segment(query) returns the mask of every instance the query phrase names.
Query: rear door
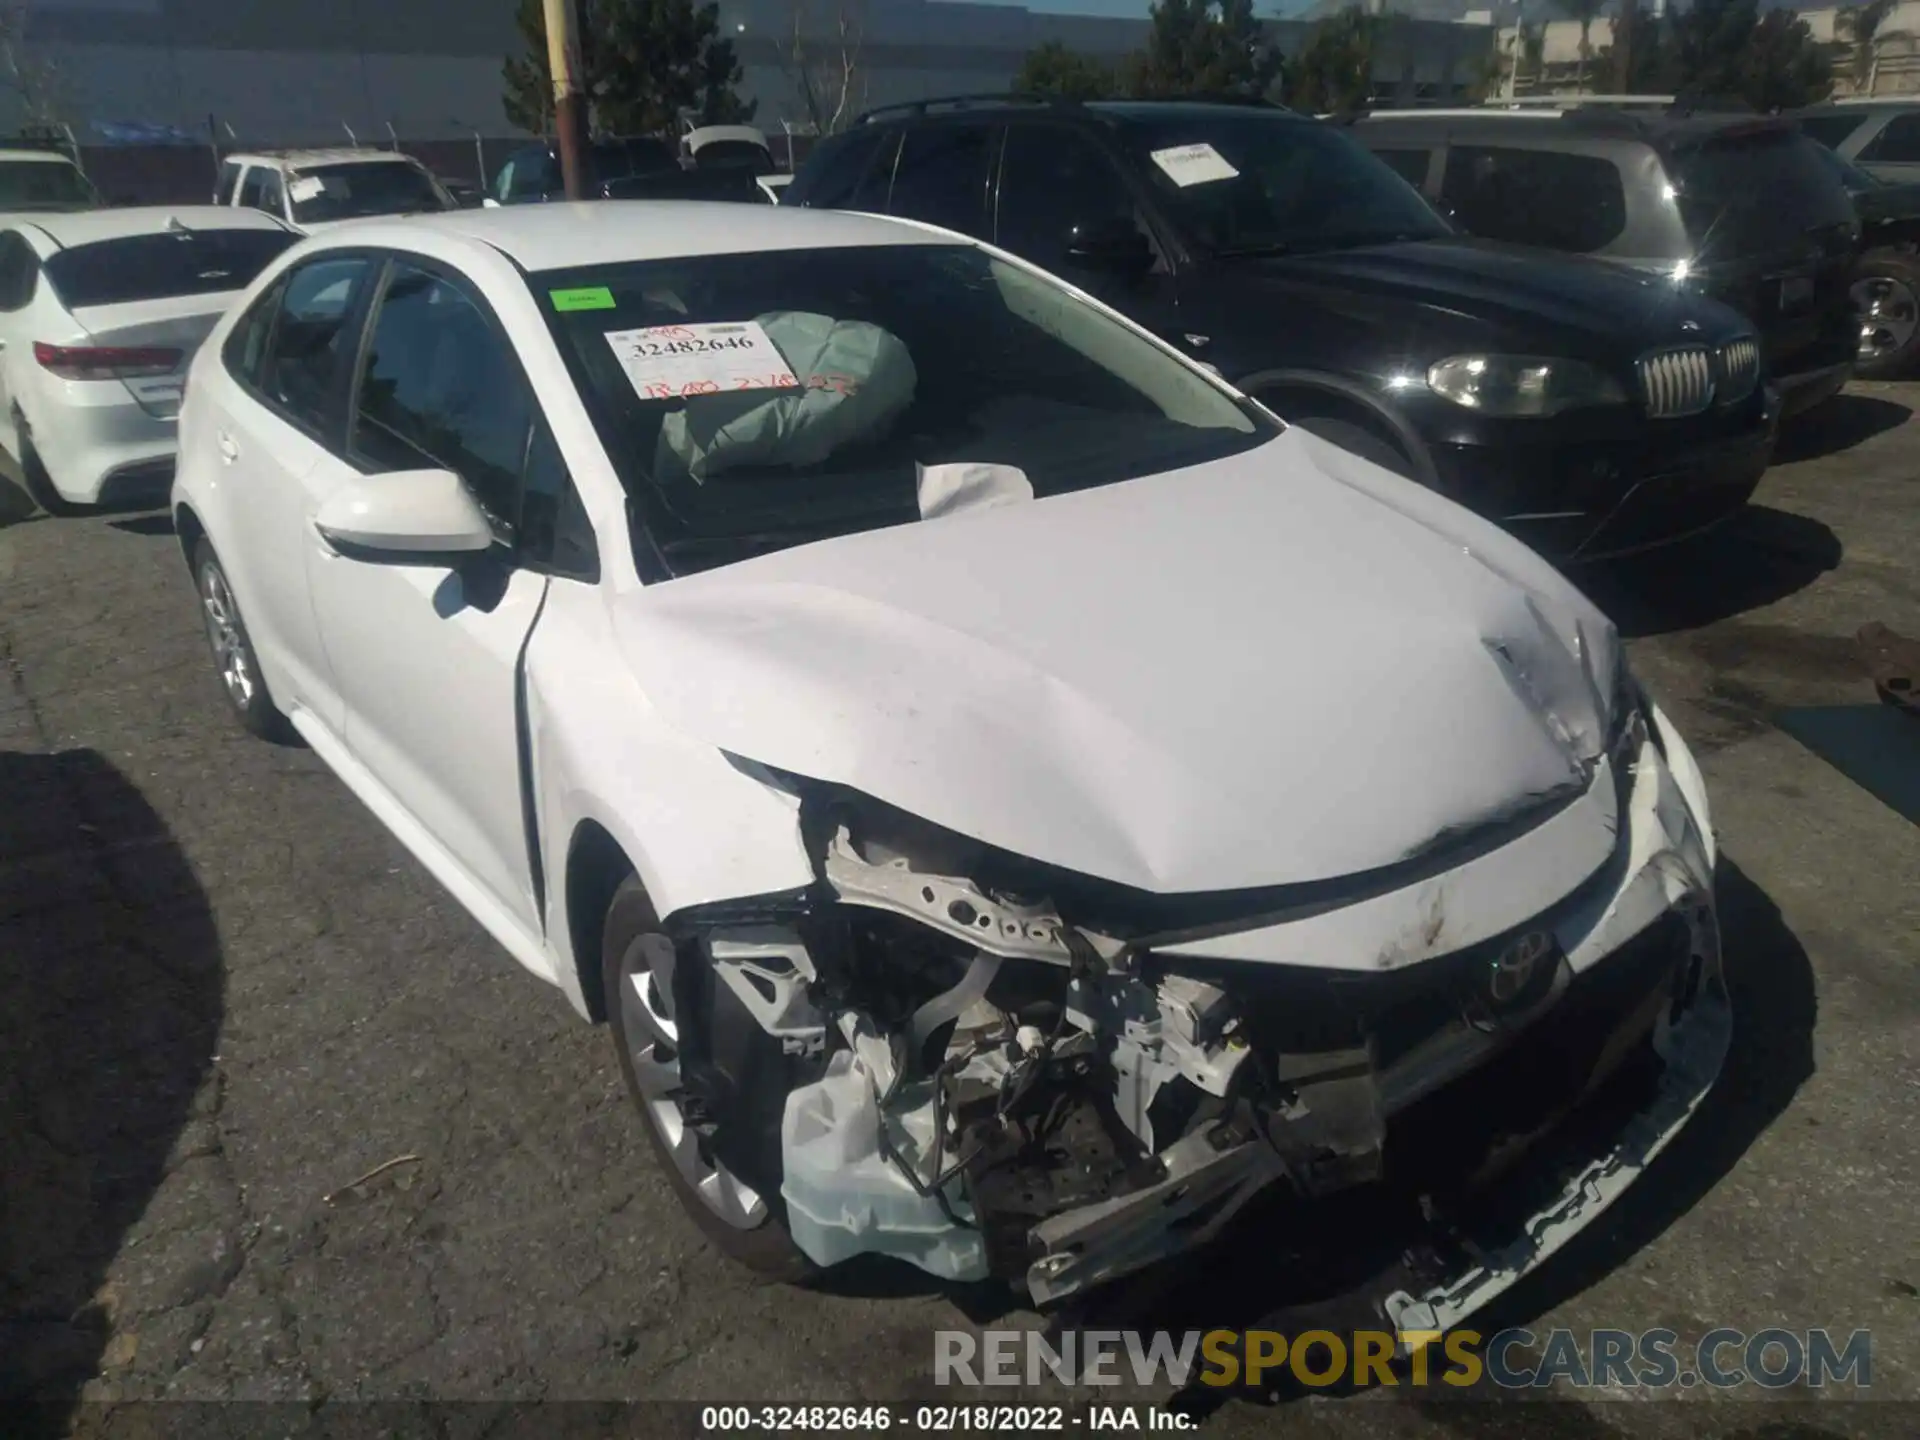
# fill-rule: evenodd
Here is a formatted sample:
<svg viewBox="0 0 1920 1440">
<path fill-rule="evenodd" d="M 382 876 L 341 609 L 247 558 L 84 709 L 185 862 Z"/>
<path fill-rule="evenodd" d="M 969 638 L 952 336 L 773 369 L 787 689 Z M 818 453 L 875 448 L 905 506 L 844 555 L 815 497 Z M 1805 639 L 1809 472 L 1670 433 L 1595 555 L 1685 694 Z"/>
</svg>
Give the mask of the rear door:
<svg viewBox="0 0 1920 1440">
<path fill-rule="evenodd" d="M 343 702 L 346 746 L 369 773 L 530 936 L 540 934 L 523 808 L 517 710 L 520 655 L 545 597 L 548 576 L 523 561 L 522 481 L 538 456 L 557 464 L 557 451 L 538 445 L 540 409 L 506 334 L 471 281 L 431 261 L 399 256 L 391 262 L 375 305 L 342 458 L 323 462 L 316 488 L 331 489 L 349 479 L 424 469 L 449 469 L 461 477 L 496 529 L 493 552 L 440 563 L 396 563 L 337 554 L 314 532 L 306 561 L 316 616 Z"/>
<path fill-rule="evenodd" d="M 29 317 L 38 286 L 40 261 L 34 248 L 19 230 L 0 230 L 0 432 L 9 437 L 9 451 L 17 457 L 18 452 L 12 417 L 12 394 L 9 372 L 13 366 L 32 363 Z"/>
<path fill-rule="evenodd" d="M 343 444 L 347 393 L 375 262 L 365 253 L 331 252 L 293 267 L 249 309 L 230 333 L 211 385 L 197 389 L 182 461 L 212 476 L 217 502 L 206 520 L 232 580 L 270 686 L 284 712 L 316 722 L 336 737 L 344 730 L 343 713 L 308 590 L 307 559 L 313 543 L 312 518 L 329 485 L 321 463 Z"/>
</svg>

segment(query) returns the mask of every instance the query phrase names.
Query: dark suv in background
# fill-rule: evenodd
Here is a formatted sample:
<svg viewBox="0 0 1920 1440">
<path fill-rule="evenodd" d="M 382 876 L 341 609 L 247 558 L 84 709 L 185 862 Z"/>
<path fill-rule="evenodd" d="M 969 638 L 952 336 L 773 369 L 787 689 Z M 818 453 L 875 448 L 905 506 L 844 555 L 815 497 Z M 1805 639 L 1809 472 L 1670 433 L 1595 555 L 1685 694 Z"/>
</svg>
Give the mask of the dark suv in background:
<svg viewBox="0 0 1920 1440">
<path fill-rule="evenodd" d="M 1787 416 L 1809 408 L 1840 390 L 1851 372 L 1860 333 L 1849 289 L 1860 230 L 1845 187 L 1791 120 L 1736 113 L 1592 106 L 1382 112 L 1349 118 L 1355 136 L 1433 199 L 1469 233 L 1616 261 L 1724 301 L 1758 327 Z"/>
<path fill-rule="evenodd" d="M 1902 100 L 1841 101 L 1802 110 L 1792 115 L 1807 135 L 1882 180 L 1897 182 L 1920 182 L 1920 102 L 1909 98 Z"/>
<path fill-rule="evenodd" d="M 972 98 L 881 110 L 815 149 L 781 203 L 863 210 L 929 221 L 984 239 L 1061 274 L 1212 367 L 1291 421 L 1464 502 L 1552 555 L 1589 558 L 1658 544 L 1711 524 L 1745 504 L 1770 458 L 1774 410 L 1753 328 L 1733 311 L 1660 280 L 1613 267 L 1462 236 L 1408 185 L 1353 140 L 1351 131 L 1274 108 L 1167 102 L 1060 103 Z"/>
</svg>

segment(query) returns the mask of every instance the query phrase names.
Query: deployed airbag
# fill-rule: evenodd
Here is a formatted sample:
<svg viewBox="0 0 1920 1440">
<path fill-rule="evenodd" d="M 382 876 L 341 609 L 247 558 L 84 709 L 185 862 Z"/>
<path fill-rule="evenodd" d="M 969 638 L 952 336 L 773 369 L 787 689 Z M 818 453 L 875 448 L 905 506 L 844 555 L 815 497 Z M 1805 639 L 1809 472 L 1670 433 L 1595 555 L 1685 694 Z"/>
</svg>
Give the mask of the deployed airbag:
<svg viewBox="0 0 1920 1440">
<path fill-rule="evenodd" d="M 664 420 L 656 450 L 655 474 L 663 478 L 688 477 L 700 483 L 729 471 L 750 468 L 802 468 L 818 464 L 849 444 L 881 437 L 913 399 L 918 375 L 904 343 L 877 325 L 804 312 L 769 312 L 756 319 L 790 367 L 801 388 L 777 391 L 759 390 L 693 396 Z"/>
</svg>

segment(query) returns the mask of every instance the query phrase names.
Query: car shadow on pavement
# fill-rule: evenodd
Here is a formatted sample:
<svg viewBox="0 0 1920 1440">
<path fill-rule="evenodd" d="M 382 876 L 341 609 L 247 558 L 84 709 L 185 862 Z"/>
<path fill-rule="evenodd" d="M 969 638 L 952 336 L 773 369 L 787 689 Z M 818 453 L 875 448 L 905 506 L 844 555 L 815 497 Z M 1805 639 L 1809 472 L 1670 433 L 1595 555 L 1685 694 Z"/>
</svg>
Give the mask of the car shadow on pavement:
<svg viewBox="0 0 1920 1440">
<path fill-rule="evenodd" d="M 25 1437 L 63 1433 L 83 1385 L 97 1374 L 130 1363 L 133 1337 L 115 1338 L 116 1312 L 168 1308 L 165 1295 L 122 1297 L 106 1282 L 109 1266 L 174 1166 L 218 1153 L 217 1086 L 208 1084 L 224 1012 L 224 967 L 209 903 L 179 846 L 136 787 L 94 750 L 53 754 L 0 751 L 0 1158 L 0 1433 Z"/>
<path fill-rule="evenodd" d="M 1612 619 L 1626 637 L 1637 638 L 1702 627 L 1778 601 L 1804 589 L 1840 564 L 1844 547 L 1831 529 L 1815 519 L 1761 505 L 1750 505 L 1717 528 L 1683 542 L 1640 555 L 1574 569 L 1569 577 Z"/>
<path fill-rule="evenodd" d="M 129 534 L 144 536 L 170 536 L 176 533 L 174 520 L 170 511 L 159 511 L 111 521 L 109 527 Z"/>
<path fill-rule="evenodd" d="M 1773 463 L 1793 463 L 1837 454 L 1905 423 L 1913 414 L 1911 407 L 1882 397 L 1846 391 L 1782 425 L 1774 450 Z"/>
</svg>

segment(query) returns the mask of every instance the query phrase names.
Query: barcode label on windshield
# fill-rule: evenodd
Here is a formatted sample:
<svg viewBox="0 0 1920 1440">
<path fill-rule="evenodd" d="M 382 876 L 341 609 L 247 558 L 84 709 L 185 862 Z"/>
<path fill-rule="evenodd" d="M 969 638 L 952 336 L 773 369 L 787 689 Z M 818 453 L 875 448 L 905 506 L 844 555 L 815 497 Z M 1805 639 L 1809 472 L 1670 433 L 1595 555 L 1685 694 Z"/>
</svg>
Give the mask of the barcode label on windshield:
<svg viewBox="0 0 1920 1440">
<path fill-rule="evenodd" d="M 799 383 L 787 361 L 757 321 L 706 324 L 686 324 L 610 332 L 605 335 L 630 383 L 643 399 L 671 399 L 686 396 L 748 390 L 797 388 Z"/>
</svg>

